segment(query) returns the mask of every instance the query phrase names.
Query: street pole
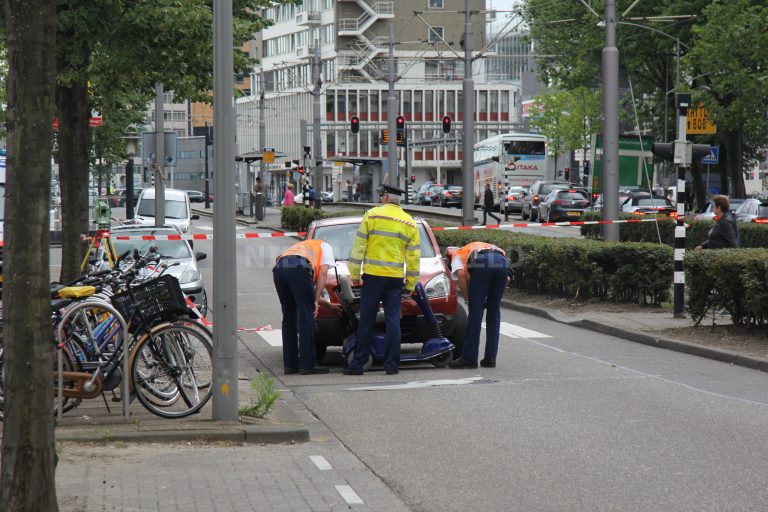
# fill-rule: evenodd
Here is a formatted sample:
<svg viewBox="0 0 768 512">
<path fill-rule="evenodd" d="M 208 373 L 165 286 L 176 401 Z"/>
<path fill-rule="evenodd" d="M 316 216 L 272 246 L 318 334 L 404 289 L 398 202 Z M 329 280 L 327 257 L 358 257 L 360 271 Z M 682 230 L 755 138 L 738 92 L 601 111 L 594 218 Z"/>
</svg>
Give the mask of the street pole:
<svg viewBox="0 0 768 512">
<path fill-rule="evenodd" d="M 474 207 L 473 157 L 474 149 L 474 83 L 472 77 L 472 40 L 471 9 L 471 0 L 465 0 L 464 63 L 463 102 L 462 180 L 463 184 L 462 217 L 462 224 L 468 226 L 475 224 Z"/>
<path fill-rule="evenodd" d="M 603 227 L 603 238 L 608 241 L 619 241 L 619 224 L 609 222 L 618 220 L 618 188 L 619 184 L 618 175 L 619 152 L 618 101 L 618 81 L 619 53 L 615 43 L 616 21 L 616 0 L 605 0 L 605 46 L 602 53 L 603 83 L 603 111 L 604 115 L 603 138 L 603 220 L 608 222 Z"/>
<path fill-rule="evenodd" d="M 405 184 L 406 196 L 405 201 L 408 205 L 408 185 L 410 177 L 412 173 L 411 165 L 412 161 L 411 154 L 410 155 L 411 148 L 409 142 L 409 131 L 406 125 L 403 133 L 404 143 L 405 163 Z M 398 187 L 399 185 L 399 177 L 398 179 Z"/>
<path fill-rule="evenodd" d="M 211 128 L 206 120 L 205 123 L 205 131 L 204 146 L 205 156 L 204 160 L 205 164 L 205 178 L 204 182 L 205 204 L 205 208 L 208 209 L 210 208 L 210 189 L 209 160 L 210 132 Z"/>
<path fill-rule="evenodd" d="M 686 124 L 687 110 L 691 103 L 691 94 L 686 94 L 677 93 L 675 96 L 678 122 L 677 127 L 678 136 L 675 142 L 675 157 L 677 161 L 677 191 L 676 196 L 677 206 L 677 224 L 675 228 L 674 267 L 674 318 L 684 318 L 685 276 L 683 266 L 686 245 L 685 208 L 686 195 L 685 186 L 686 159 L 678 156 L 683 152 L 678 146 L 686 144 Z"/>
<path fill-rule="evenodd" d="M 315 184 L 315 194 L 316 194 L 314 207 L 319 210 L 321 207 L 323 171 L 323 155 L 321 133 L 321 107 L 320 103 L 321 95 L 321 63 L 320 44 L 319 40 L 315 40 L 314 56 L 313 61 L 313 80 L 314 84 L 313 97 L 313 152 L 315 160 L 314 178 Z"/>
<path fill-rule="evenodd" d="M 165 157 L 164 138 L 164 92 L 162 83 L 157 83 L 155 89 L 156 94 L 155 103 L 155 125 L 156 145 L 155 166 L 154 172 L 155 180 L 155 227 L 162 227 L 165 223 L 165 209 L 164 194 L 163 169 Z"/>
<path fill-rule="evenodd" d="M 388 175 L 393 174 L 396 179 L 395 184 L 400 187 L 399 172 L 396 118 L 399 109 L 397 103 L 395 89 L 395 69 L 394 46 L 394 20 L 390 20 L 388 24 L 388 89 L 387 112 L 387 124 L 389 137 L 388 142 Z M 388 179 L 387 183 L 392 184 Z"/>
<path fill-rule="evenodd" d="M 265 98 L 264 75 L 263 66 L 261 72 L 261 89 L 259 97 L 259 145 L 262 152 L 262 157 L 259 163 L 259 171 L 258 176 L 263 186 L 266 173 L 266 163 L 263 157 L 263 153 L 266 147 L 266 117 L 265 113 L 266 107 Z M 264 201 L 266 201 L 266 195 L 264 195 Z"/>
<path fill-rule="evenodd" d="M 233 92 L 234 86 L 232 0 L 214 0 L 214 123 L 217 132 L 214 142 L 214 159 L 216 199 L 214 203 L 214 229 L 213 288 L 215 319 L 214 327 L 213 390 L 213 420 L 234 421 L 238 419 L 238 364 L 235 332 L 236 326 L 237 298 L 235 223 L 235 178 L 234 173 L 235 151 L 235 117 Z"/>
</svg>

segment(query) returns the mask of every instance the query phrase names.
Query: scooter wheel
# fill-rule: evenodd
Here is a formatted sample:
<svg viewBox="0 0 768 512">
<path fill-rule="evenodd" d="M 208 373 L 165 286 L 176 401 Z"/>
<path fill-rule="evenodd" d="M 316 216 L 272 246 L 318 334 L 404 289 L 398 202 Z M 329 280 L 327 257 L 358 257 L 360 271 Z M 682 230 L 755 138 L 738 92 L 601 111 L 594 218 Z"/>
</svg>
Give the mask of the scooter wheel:
<svg viewBox="0 0 768 512">
<path fill-rule="evenodd" d="M 355 357 L 355 351 L 351 350 L 347 355 L 344 368 L 348 368 L 353 361 Z M 363 366 L 363 370 L 366 371 L 370 369 L 373 363 L 373 358 L 370 354 L 366 362 Z"/>
<path fill-rule="evenodd" d="M 447 366 L 453 358 L 453 351 L 448 351 L 431 359 L 430 362 L 436 367 L 441 368 Z"/>
</svg>

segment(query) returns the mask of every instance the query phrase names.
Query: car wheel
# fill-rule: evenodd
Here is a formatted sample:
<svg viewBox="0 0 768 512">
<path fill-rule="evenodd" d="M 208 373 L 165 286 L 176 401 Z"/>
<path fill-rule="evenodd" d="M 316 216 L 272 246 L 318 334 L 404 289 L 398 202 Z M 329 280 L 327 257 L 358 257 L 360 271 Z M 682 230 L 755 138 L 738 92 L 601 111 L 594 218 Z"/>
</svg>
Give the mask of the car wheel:
<svg viewBox="0 0 768 512">
<path fill-rule="evenodd" d="M 523 220 L 527 220 L 531 217 L 530 216 L 526 214 L 524 208 L 521 211 L 521 216 Z"/>
<path fill-rule="evenodd" d="M 457 358 L 461 356 L 468 324 L 468 318 L 467 313 L 463 305 L 457 303 L 457 308 L 455 326 L 452 335 L 448 338 L 454 346 L 453 355 Z"/>
<path fill-rule="evenodd" d="M 199 299 L 195 304 L 195 306 L 204 318 L 207 314 L 208 309 L 207 304 L 207 295 L 205 290 L 195 298 Z"/>
<path fill-rule="evenodd" d="M 431 359 L 430 362 L 436 367 L 441 368 L 447 366 L 453 358 L 453 351 L 448 351 L 444 353 Z"/>
<path fill-rule="evenodd" d="M 345 361 L 346 365 L 345 368 L 349 368 L 350 364 L 354 361 L 355 355 L 355 351 L 351 350 L 347 355 Z M 373 363 L 373 358 L 370 353 L 367 360 L 363 366 L 363 370 L 366 371 L 370 369 Z"/>
<path fill-rule="evenodd" d="M 537 209 L 536 214 L 537 215 L 534 215 L 534 211 L 535 210 L 531 209 L 530 216 L 530 220 L 533 222 L 539 222 L 538 217 L 539 219 L 538 211 Z"/>
</svg>

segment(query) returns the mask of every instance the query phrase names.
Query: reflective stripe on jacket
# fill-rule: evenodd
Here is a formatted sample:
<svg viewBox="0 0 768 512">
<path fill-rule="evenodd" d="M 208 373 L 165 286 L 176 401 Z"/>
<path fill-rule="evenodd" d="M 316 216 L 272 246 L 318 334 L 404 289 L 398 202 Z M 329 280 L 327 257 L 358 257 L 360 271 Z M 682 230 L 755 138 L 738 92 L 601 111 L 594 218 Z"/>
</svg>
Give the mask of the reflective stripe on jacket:
<svg viewBox="0 0 768 512">
<path fill-rule="evenodd" d="M 350 278 L 359 279 L 361 262 L 363 274 L 400 278 L 404 276 L 403 268 L 405 263 L 405 291 L 413 291 L 420 275 L 420 241 L 418 228 L 412 217 L 395 204 L 385 204 L 367 211 L 362 220 L 353 245 L 349 266 Z"/>
<path fill-rule="evenodd" d="M 475 252 L 483 250 L 494 250 L 499 252 L 506 257 L 506 254 L 503 250 L 492 244 L 483 242 L 471 242 L 457 251 L 456 254 L 461 260 L 464 269 L 468 270 L 468 258 Z"/>
<path fill-rule="evenodd" d="M 279 256 L 278 255 L 277 261 L 284 257 L 294 255 L 303 257 L 307 259 L 313 272 L 313 279 L 316 283 L 320 264 L 322 256 L 322 240 L 304 240 L 293 245 Z"/>
</svg>

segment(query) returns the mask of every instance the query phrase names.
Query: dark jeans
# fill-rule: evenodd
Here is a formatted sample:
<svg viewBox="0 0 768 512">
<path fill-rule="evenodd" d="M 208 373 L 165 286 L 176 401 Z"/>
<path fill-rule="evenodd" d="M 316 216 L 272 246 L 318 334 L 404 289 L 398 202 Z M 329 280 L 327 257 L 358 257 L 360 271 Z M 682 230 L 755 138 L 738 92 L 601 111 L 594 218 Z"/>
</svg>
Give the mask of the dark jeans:
<svg viewBox="0 0 768 512">
<path fill-rule="evenodd" d="M 501 221 L 500 217 L 497 216 L 493 213 L 492 208 L 488 207 L 484 207 L 483 214 L 483 220 L 482 224 L 485 225 L 487 220 L 487 216 L 489 216 L 495 219 L 496 223 L 500 223 Z"/>
<path fill-rule="evenodd" d="M 401 338 L 400 322 L 401 296 L 403 285 L 403 279 L 399 278 L 370 275 L 364 275 L 360 306 L 360 319 L 357 332 L 357 341 L 354 360 L 349 367 L 351 371 L 362 371 L 364 365 L 371 353 L 371 349 L 379 303 L 383 304 L 386 326 L 384 340 L 385 347 L 384 356 L 384 362 L 385 370 L 395 370 L 399 368 Z"/>
<path fill-rule="evenodd" d="M 462 351 L 461 358 L 467 361 L 477 362 L 479 351 L 479 339 L 484 309 L 486 313 L 486 331 L 485 358 L 494 361 L 497 357 L 500 326 L 500 305 L 507 282 L 508 272 L 508 261 L 505 256 L 493 251 L 475 255 L 474 261 L 469 264 L 470 278 L 468 288 L 469 301 L 468 322 L 467 332 Z"/>
<path fill-rule="evenodd" d="M 309 369 L 317 365 L 314 339 L 314 303 L 315 289 L 308 261 L 302 257 L 293 255 L 284 257 L 279 260 L 273 270 L 273 279 L 280 302 L 283 316 L 282 325 L 283 359 L 285 368 L 294 368 Z"/>
</svg>

